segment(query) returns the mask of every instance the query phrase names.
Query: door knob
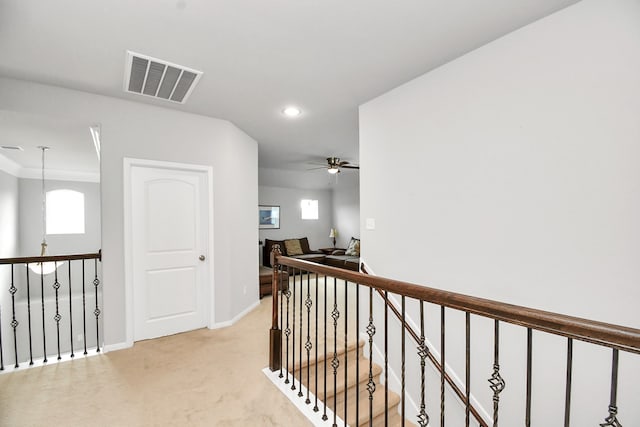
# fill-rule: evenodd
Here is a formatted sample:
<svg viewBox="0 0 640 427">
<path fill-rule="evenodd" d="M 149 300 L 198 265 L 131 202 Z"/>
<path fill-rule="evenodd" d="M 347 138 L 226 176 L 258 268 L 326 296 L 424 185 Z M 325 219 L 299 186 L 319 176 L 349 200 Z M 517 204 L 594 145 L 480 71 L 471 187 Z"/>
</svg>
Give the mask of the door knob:
<svg viewBox="0 0 640 427">
<path fill-rule="evenodd" d="M 199 258 L 200 261 L 203 261 L 207 258 L 203 255 L 200 255 Z"/>
</svg>

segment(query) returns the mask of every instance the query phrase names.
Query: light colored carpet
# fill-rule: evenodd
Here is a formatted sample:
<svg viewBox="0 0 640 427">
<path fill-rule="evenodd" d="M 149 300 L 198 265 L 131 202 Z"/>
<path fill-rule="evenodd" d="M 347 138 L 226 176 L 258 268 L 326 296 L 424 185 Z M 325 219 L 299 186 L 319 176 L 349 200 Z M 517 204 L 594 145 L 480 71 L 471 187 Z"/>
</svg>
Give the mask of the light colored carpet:
<svg viewBox="0 0 640 427">
<path fill-rule="evenodd" d="M 274 387 L 261 371 L 268 363 L 268 345 L 270 321 L 271 297 L 265 297 L 260 306 L 232 327 L 216 330 L 204 329 L 148 341 L 139 342 L 132 348 L 97 356 L 0 375 L 0 426 L 247 426 L 310 426 L 310 422 Z"/>
</svg>

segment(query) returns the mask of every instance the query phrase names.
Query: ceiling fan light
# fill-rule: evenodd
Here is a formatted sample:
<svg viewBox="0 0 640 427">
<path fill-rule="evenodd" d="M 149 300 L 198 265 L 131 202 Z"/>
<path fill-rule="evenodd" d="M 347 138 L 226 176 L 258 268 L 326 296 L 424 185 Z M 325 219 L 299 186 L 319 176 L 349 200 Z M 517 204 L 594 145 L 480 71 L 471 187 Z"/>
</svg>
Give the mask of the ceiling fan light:
<svg viewBox="0 0 640 427">
<path fill-rule="evenodd" d="M 332 166 L 328 168 L 328 173 L 333 174 L 335 174 L 339 172 L 339 168 L 337 167 Z"/>
<path fill-rule="evenodd" d="M 41 275 L 47 275 L 52 273 L 64 263 L 64 261 L 59 262 L 32 263 L 29 264 L 29 269 L 36 274 Z"/>
<path fill-rule="evenodd" d="M 43 239 L 41 245 L 41 251 L 40 256 L 42 257 L 47 256 L 46 229 L 46 204 L 45 181 L 45 152 L 51 147 L 43 146 L 36 147 L 42 151 L 42 167 L 41 174 L 42 196 L 42 223 Z M 64 261 L 56 262 L 33 263 L 27 264 L 30 270 L 37 274 L 45 275 L 53 273 L 56 269 L 62 265 Z"/>
</svg>

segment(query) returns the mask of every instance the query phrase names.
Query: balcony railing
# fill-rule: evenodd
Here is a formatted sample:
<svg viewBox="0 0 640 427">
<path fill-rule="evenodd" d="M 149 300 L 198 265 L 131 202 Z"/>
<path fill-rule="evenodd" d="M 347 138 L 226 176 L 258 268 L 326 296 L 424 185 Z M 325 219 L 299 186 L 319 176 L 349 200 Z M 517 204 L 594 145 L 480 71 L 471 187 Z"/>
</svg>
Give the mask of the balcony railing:
<svg viewBox="0 0 640 427">
<path fill-rule="evenodd" d="M 94 253 L 66 255 L 11 258 L 0 259 L 0 277 L 6 283 L 0 283 L 0 370 L 10 367 L 19 368 L 23 364 L 47 363 L 52 356 L 61 361 L 65 357 L 74 358 L 77 352 L 87 355 L 90 351 L 101 352 L 101 279 L 100 269 L 101 251 Z M 49 268 L 54 271 L 47 274 Z"/>
<path fill-rule="evenodd" d="M 508 409 L 505 425 L 523 422 L 525 426 L 536 425 L 532 402 L 534 379 L 534 337 L 558 336 L 566 341 L 566 353 L 554 356 L 563 359 L 563 413 L 557 423 L 570 427 L 572 413 L 583 408 L 572 408 L 574 388 L 574 343 L 578 341 L 610 352 L 610 378 L 608 386 L 608 405 L 602 408 L 601 426 L 620 426 L 618 400 L 619 361 L 621 352 L 632 356 L 640 354 L 640 330 L 450 292 L 285 257 L 275 248 L 272 254 L 273 276 L 272 326 L 270 332 L 270 368 L 303 402 L 322 415 L 329 425 L 412 425 L 412 420 L 420 426 L 435 425 L 461 425 L 498 426 L 501 410 Z M 501 365 L 504 349 L 512 359 L 514 340 L 502 340 L 504 323 L 508 325 L 509 338 L 523 332 L 523 377 L 506 377 Z M 478 376 L 471 368 L 479 363 L 472 356 L 472 340 L 482 328 L 489 336 L 482 344 L 492 362 L 486 368 L 486 392 L 470 381 Z M 514 420 L 513 408 L 501 408 L 501 394 L 510 383 L 522 383 L 522 412 Z M 461 358 L 446 347 L 452 333 L 464 341 Z M 491 396 L 492 407 L 486 411 L 481 408 L 474 393 L 485 393 Z M 436 369 L 440 391 L 427 396 L 427 390 L 435 381 L 429 370 Z M 625 365 L 631 374 L 640 370 L 640 358 L 632 357 L 632 366 Z M 463 360 L 453 370 L 448 359 Z M 460 406 L 459 423 L 451 414 Z M 283 283 L 281 271 L 288 271 L 287 283 Z M 430 340 L 439 340 L 439 346 L 431 345 Z M 392 319 L 399 326 L 392 329 Z M 639 419 L 627 421 L 635 425 Z M 456 372 L 464 379 L 457 380 Z"/>
</svg>

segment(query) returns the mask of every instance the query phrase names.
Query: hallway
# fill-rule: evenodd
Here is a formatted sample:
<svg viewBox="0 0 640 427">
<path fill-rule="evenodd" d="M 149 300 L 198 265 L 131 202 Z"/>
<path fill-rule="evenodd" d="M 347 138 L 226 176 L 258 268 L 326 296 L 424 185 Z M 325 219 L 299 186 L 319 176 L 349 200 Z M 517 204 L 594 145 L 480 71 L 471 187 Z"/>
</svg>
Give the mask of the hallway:
<svg viewBox="0 0 640 427">
<path fill-rule="evenodd" d="M 277 391 L 261 371 L 268 363 L 268 332 L 270 325 L 271 297 L 263 299 L 258 307 L 232 327 L 215 330 L 203 329 L 153 340 L 138 342 L 132 348 L 77 360 L 0 375 L 0 426 L 33 426 L 54 425 L 77 426 L 95 425 L 102 426 L 296 426 L 311 425 L 287 399 Z"/>
</svg>

